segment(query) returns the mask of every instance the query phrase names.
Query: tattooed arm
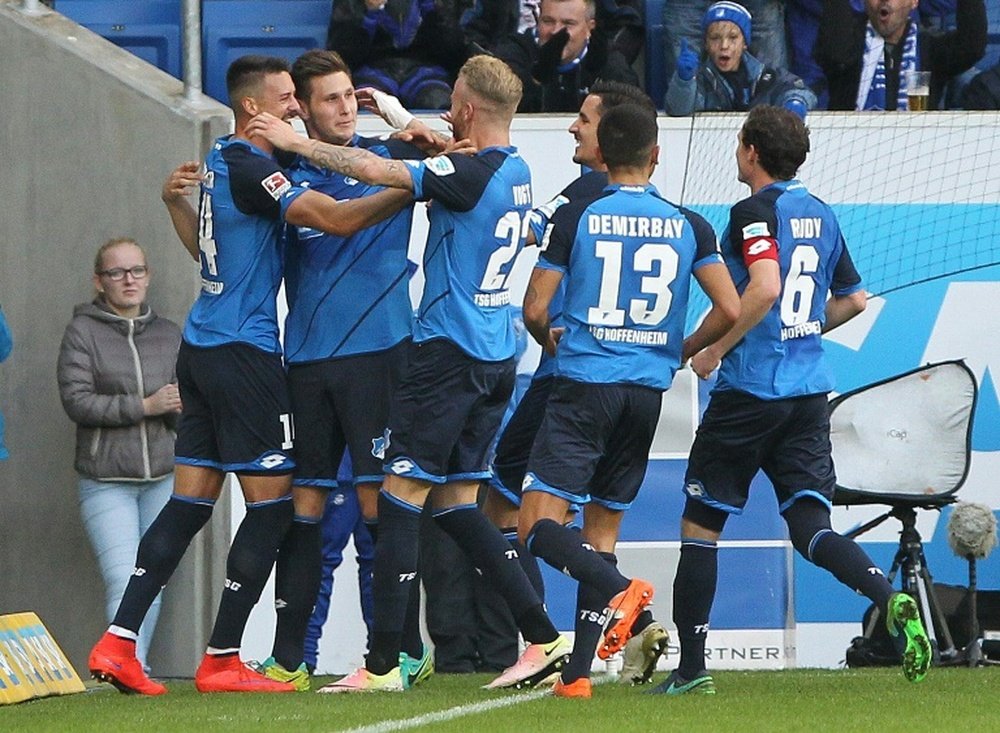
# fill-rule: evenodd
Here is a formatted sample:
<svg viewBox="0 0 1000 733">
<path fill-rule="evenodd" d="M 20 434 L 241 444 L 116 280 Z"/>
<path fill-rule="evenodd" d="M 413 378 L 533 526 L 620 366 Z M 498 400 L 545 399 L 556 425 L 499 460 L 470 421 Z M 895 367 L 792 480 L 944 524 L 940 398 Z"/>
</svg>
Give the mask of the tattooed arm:
<svg viewBox="0 0 1000 733">
<path fill-rule="evenodd" d="M 370 184 L 413 190 L 413 182 L 406 165 L 400 161 L 384 158 L 363 149 L 333 145 L 301 136 L 287 123 L 267 113 L 262 113 L 251 120 L 245 131 L 246 137 L 261 136 L 277 148 L 299 154 L 314 164 Z"/>
</svg>

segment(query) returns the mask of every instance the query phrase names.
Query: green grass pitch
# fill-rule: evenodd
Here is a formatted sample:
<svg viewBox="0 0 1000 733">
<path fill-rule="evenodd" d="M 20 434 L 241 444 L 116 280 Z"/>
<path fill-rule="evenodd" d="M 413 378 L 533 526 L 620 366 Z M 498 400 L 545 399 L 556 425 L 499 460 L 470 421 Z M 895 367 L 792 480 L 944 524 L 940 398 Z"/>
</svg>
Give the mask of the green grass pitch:
<svg viewBox="0 0 1000 733">
<path fill-rule="evenodd" d="M 479 688 L 491 678 L 487 675 L 436 675 L 411 692 L 340 695 L 298 694 L 198 694 L 189 680 L 168 681 L 169 695 L 153 698 L 125 696 L 104 685 L 78 695 L 38 700 L 0 708 L 0 732 L 116 733 L 120 731 L 307 733 L 419 730 L 489 733 L 538 732 L 551 733 L 612 733 L 670 731 L 700 733 L 774 731 L 913 733 L 1000 731 L 1000 667 L 932 669 L 924 683 L 910 684 L 894 669 L 834 670 L 795 670 L 775 672 L 715 672 L 718 695 L 670 697 L 643 694 L 648 687 L 630 688 L 613 682 L 596 686 L 591 700 L 564 700 L 536 691 L 520 692 L 486 691 Z M 318 677 L 314 687 L 332 680 Z"/>
</svg>

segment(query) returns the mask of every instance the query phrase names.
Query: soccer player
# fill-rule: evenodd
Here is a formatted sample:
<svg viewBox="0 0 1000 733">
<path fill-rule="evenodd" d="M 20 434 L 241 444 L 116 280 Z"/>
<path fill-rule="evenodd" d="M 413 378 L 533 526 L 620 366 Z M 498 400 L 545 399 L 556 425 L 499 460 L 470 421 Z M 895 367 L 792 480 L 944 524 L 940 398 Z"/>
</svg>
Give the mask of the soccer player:
<svg viewBox="0 0 1000 733">
<path fill-rule="evenodd" d="M 506 281 L 524 239 L 531 202 L 530 172 L 510 141 L 510 124 L 521 94 L 521 83 L 504 63 L 489 56 L 475 56 L 462 67 L 454 89 L 449 117 L 456 140 L 468 139 L 479 152 L 472 156 L 451 154 L 416 162 L 387 160 L 363 150 L 338 147 L 300 137 L 275 116 L 260 115 L 250 126 L 279 147 L 296 152 L 319 165 L 367 182 L 412 190 L 417 199 L 431 199 L 429 232 L 423 260 L 426 283 L 416 319 L 408 369 L 393 400 L 386 437 L 384 481 L 378 508 L 380 529 L 375 568 L 375 617 L 372 644 L 365 666 L 334 684 L 340 691 L 401 690 L 398 656 L 406 602 L 416 571 L 419 512 L 432 492 L 435 520 L 503 592 L 529 646 L 516 664 L 491 684 L 498 686 L 534 684 L 550 675 L 563 664 L 570 643 L 556 631 L 517 560 L 517 553 L 475 505 L 479 482 L 488 477 L 487 453 L 513 389 L 515 343 Z"/>
<path fill-rule="evenodd" d="M 378 491 L 382 480 L 382 438 L 388 419 L 389 400 L 404 367 L 412 326 L 407 252 L 413 207 L 408 207 L 372 227 L 343 238 L 310 228 L 291 228 L 286 251 L 285 282 L 289 310 L 285 325 L 285 357 L 296 426 L 296 470 L 293 480 L 294 520 L 277 556 L 276 571 L 277 624 L 272 654 L 262 665 L 266 676 L 295 684 L 300 691 L 309 690 L 309 675 L 303 658 L 305 634 L 321 581 L 321 523 L 328 493 L 338 488 L 337 473 L 345 448 L 349 448 L 358 500 L 369 531 L 376 533 Z M 310 137 L 329 144 L 369 150 L 383 157 L 423 159 L 421 150 L 405 142 L 361 137 L 356 134 L 358 103 L 349 68 L 337 53 L 314 49 L 297 58 L 291 69 L 301 116 Z M 340 200 L 358 199 L 381 190 L 298 158 L 290 169 L 292 181 Z M 406 673 L 404 684 L 426 677 L 434 667 L 430 652 L 422 644 L 419 626 L 419 585 L 414 582 L 400 662 Z"/>
<path fill-rule="evenodd" d="M 524 322 L 536 341 L 557 358 L 555 379 L 528 464 L 519 519 L 519 535 L 532 553 L 588 586 L 590 608 L 609 609 L 602 659 L 623 647 L 639 614 L 652 598 L 653 586 L 640 579 L 629 580 L 611 563 L 624 510 L 632 503 L 644 476 L 664 390 L 669 388 L 674 372 L 691 353 L 683 335 L 691 277 L 695 277 L 712 301 L 712 308 L 688 342 L 704 346 L 725 333 L 738 314 L 739 299 L 721 258 L 712 228 L 699 215 L 665 201 L 648 181 L 659 154 L 655 114 L 646 107 L 625 104 L 604 114 L 598 127 L 599 157 L 607 164 L 609 186 L 601 194 L 562 205 L 553 215 L 524 299 Z M 574 663 L 565 668 L 553 692 L 565 697 L 590 697 L 590 662 L 604 626 L 599 617 L 575 641 Z M 570 503 L 585 504 L 584 538 L 560 522 Z M 563 309 L 564 329 L 552 328 L 549 306 L 565 275 L 567 280 Z"/>
<path fill-rule="evenodd" d="M 168 177 L 161 194 L 179 237 L 191 256 L 201 262 L 202 290 L 186 322 L 176 368 L 183 407 L 175 449 L 176 465 L 174 494 L 140 541 L 135 569 L 111 626 L 90 652 L 89 667 L 94 676 L 127 691 L 153 695 L 166 693 L 166 687 L 147 678 L 135 656 L 135 635 L 153 599 L 169 579 L 194 535 L 208 521 L 228 471 L 237 473 L 248 511 L 230 547 L 225 586 L 208 648 L 194 678 L 198 691 L 294 691 L 292 684 L 273 681 L 241 664 L 239 650 L 246 621 L 269 575 L 279 545 L 291 524 L 292 420 L 279 342 L 275 299 L 282 276 L 281 225 L 285 222 L 345 235 L 376 222 L 405 206 L 410 199 L 404 192 L 388 192 L 344 203 L 292 183 L 273 156 L 270 143 L 247 132 L 247 122 L 262 110 L 287 120 L 299 113 L 286 61 L 270 57 L 246 56 L 235 60 L 227 72 L 227 85 L 235 120 L 235 134 L 217 139 L 201 173 L 197 162 L 183 164 Z M 199 183 L 202 190 L 198 213 L 184 196 Z"/>
<path fill-rule="evenodd" d="M 524 567 L 541 597 L 545 595 L 536 560 L 517 538 L 518 508 L 521 502 L 521 488 L 529 455 L 541 422 L 556 370 L 554 359 L 543 351 L 530 385 L 499 438 L 483 512 L 501 529 L 517 551 Z M 623 104 L 629 103 L 647 107 L 655 116 L 655 108 L 648 96 L 637 87 L 619 82 L 598 81 L 590 90 L 569 130 L 576 140 L 573 162 L 590 169 L 572 182 L 555 197 L 532 212 L 527 244 L 540 242 L 553 212 L 565 203 L 601 193 L 608 184 L 607 168 L 598 154 L 597 129 L 603 114 Z M 666 649 L 669 634 L 645 609 L 637 620 L 623 654 L 623 666 L 618 680 L 631 684 L 643 684 L 649 680 L 660 656 Z M 577 627 L 590 624 L 589 620 L 602 615 L 604 606 L 589 608 L 595 602 L 586 597 L 588 586 L 581 585 L 576 622 Z M 553 327 L 562 327 L 563 294 L 566 282 L 565 278 L 548 306 Z M 570 664 L 590 664 L 591 660 L 582 660 L 573 655 Z M 605 558 L 614 563 L 614 555 Z"/>
<path fill-rule="evenodd" d="M 925 677 L 932 654 L 913 598 L 896 592 L 859 545 L 831 530 L 830 509 L 835 483 L 829 434 L 828 392 L 834 387 L 832 375 L 823 360 L 822 335 L 865 310 L 866 296 L 833 211 L 794 178 L 810 149 L 808 130 L 797 115 L 781 108 L 762 106 L 752 109 L 739 132 L 736 156 L 739 180 L 750 188 L 751 196 L 732 207 L 722 242 L 723 254 L 741 295 L 741 315 L 728 334 L 693 356 L 691 366 L 702 379 L 722 365 L 690 454 L 684 489 L 687 498 L 681 522 L 681 555 L 674 584 L 674 618 L 682 650 L 679 665 L 653 693 L 715 693 L 714 681 L 705 668 L 705 645 L 717 576 L 717 541 L 730 515 L 742 513 L 752 477 L 761 469 L 772 482 L 794 548 L 806 559 L 827 570 L 848 587 L 870 598 L 883 613 L 892 636 L 905 635 L 904 674 L 912 681 Z"/>
</svg>

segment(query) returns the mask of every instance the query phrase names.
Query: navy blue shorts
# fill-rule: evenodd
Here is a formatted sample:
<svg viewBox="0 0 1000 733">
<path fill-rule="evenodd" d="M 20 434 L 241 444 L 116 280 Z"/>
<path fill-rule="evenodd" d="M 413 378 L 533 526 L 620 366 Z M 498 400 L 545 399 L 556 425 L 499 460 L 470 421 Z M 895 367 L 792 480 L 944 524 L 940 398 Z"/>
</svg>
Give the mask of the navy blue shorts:
<svg viewBox="0 0 1000 733">
<path fill-rule="evenodd" d="M 492 474 L 490 485 L 517 507 L 521 503 L 521 487 L 527 467 L 529 457 L 545 412 L 554 377 L 550 375 L 532 381 L 519 402 L 498 440 L 492 466 Z"/>
<path fill-rule="evenodd" d="M 233 343 L 215 347 L 197 347 L 182 341 L 177 360 L 177 377 L 183 409 L 177 432 L 175 459 L 177 463 L 253 475 L 288 474 L 294 469 L 292 413 L 281 355 L 266 352 L 247 344 Z"/>
<path fill-rule="evenodd" d="M 830 506 L 835 486 L 835 476 L 831 453 L 828 398 L 825 394 L 769 401 L 738 391 L 714 392 L 705 412 L 690 453 L 684 490 L 688 497 L 733 514 L 740 514 L 748 498 L 750 483 L 758 470 L 763 470 L 774 486 L 781 512 L 802 496 L 811 496 Z"/>
<path fill-rule="evenodd" d="M 514 358 L 496 362 L 485 362 L 474 359 L 449 340 L 439 339 L 411 345 L 407 369 L 392 401 L 386 445 L 384 472 L 438 484 L 461 480 L 483 480 L 491 475 L 487 465 L 489 451 L 512 394 L 516 378 Z"/>
<path fill-rule="evenodd" d="M 345 449 L 349 450 L 353 467 L 354 483 L 382 483 L 384 434 L 388 421 L 390 399 L 404 371 L 409 345 L 408 339 L 384 351 L 289 366 L 288 382 L 296 426 L 295 446 L 297 466 L 293 481 L 295 485 L 334 488 L 338 487 L 337 474 Z"/>
<path fill-rule="evenodd" d="M 578 504 L 592 501 L 610 509 L 626 510 L 634 500 L 645 476 L 649 452 L 661 410 L 662 392 L 646 386 L 631 384 L 592 384 L 556 377 L 548 401 L 546 411 L 530 456 L 522 491 L 544 491 Z"/>
</svg>

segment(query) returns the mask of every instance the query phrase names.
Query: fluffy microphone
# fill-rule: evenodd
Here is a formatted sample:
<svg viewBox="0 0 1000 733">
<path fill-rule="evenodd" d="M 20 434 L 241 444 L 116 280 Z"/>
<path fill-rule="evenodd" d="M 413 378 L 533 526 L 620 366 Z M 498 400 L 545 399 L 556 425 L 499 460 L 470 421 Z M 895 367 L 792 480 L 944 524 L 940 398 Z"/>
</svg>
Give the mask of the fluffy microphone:
<svg viewBox="0 0 1000 733">
<path fill-rule="evenodd" d="M 969 558 L 985 558 L 997 545 L 997 523 L 995 515 L 990 508 L 984 505 L 970 502 L 958 502 L 947 524 L 949 545 L 957 556 Z"/>
</svg>

